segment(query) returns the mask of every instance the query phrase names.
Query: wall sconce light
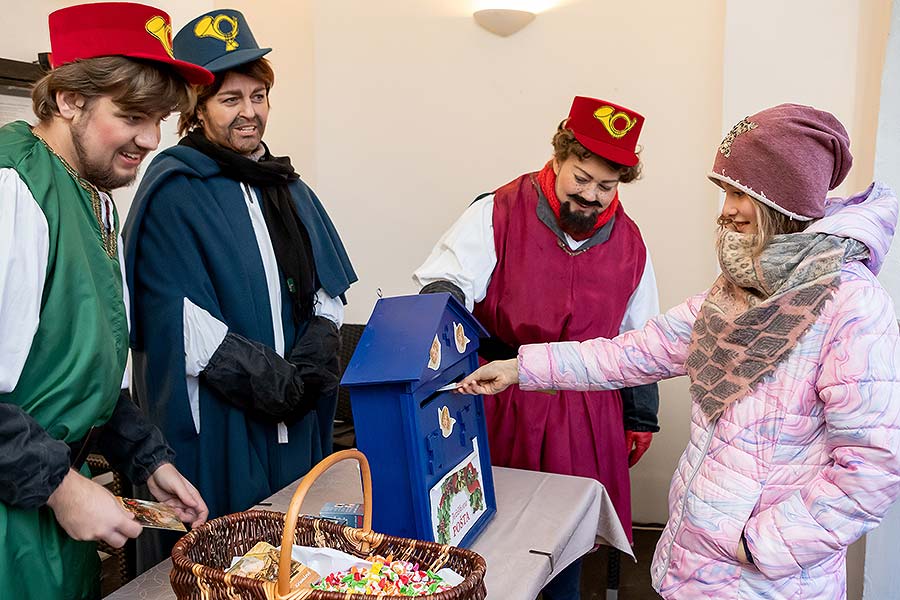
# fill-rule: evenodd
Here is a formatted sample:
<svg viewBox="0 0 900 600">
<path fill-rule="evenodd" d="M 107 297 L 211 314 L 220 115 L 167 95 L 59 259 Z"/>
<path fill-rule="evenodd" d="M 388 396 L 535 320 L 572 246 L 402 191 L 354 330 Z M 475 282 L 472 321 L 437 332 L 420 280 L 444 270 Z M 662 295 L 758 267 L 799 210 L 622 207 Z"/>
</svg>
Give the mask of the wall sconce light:
<svg viewBox="0 0 900 600">
<path fill-rule="evenodd" d="M 520 30 L 533 21 L 535 17 L 535 13 L 523 10 L 507 9 L 483 9 L 473 13 L 474 20 L 483 28 L 493 33 L 503 37 L 508 36 Z"/>
</svg>

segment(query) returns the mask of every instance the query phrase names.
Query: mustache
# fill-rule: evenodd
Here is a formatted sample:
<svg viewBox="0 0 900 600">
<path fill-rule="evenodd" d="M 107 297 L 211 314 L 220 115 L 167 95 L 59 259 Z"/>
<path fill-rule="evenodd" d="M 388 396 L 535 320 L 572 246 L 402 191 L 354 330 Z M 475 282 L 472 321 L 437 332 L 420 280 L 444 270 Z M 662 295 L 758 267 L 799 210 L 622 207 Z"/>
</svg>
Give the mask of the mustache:
<svg viewBox="0 0 900 600">
<path fill-rule="evenodd" d="M 587 201 L 582 197 L 576 194 L 568 194 L 567 196 L 571 201 L 576 202 L 582 205 L 600 208 L 604 207 L 600 202 L 594 201 Z"/>
<path fill-rule="evenodd" d="M 249 119 L 240 116 L 236 118 L 230 123 L 229 127 L 232 128 L 240 127 L 248 125 L 255 125 L 258 129 L 262 130 L 262 124 L 260 118 L 256 117 Z"/>
</svg>

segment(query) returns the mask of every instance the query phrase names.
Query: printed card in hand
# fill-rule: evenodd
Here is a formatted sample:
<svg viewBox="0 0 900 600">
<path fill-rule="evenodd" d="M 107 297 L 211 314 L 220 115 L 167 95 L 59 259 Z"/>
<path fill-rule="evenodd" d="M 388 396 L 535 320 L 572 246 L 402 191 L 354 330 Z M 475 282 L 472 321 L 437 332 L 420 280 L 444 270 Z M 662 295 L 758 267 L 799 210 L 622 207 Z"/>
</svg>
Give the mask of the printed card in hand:
<svg viewBox="0 0 900 600">
<path fill-rule="evenodd" d="M 125 509 L 135 515 L 136 521 L 144 527 L 172 530 L 185 532 L 186 528 L 172 508 L 167 505 L 161 503 L 137 499 L 125 498 L 116 496 Z"/>
</svg>

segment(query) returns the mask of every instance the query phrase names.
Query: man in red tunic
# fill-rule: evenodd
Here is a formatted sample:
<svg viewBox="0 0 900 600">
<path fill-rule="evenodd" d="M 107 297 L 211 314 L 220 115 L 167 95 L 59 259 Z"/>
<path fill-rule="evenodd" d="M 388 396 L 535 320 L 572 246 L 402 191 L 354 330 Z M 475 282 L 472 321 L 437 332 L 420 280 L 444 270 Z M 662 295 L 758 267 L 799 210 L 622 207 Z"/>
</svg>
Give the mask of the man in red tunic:
<svg viewBox="0 0 900 600">
<path fill-rule="evenodd" d="M 485 360 L 514 357 L 521 344 L 556 341 L 581 341 L 595 337 L 611 337 L 639 327 L 659 312 L 656 284 L 650 259 L 639 231 L 619 202 L 618 185 L 638 178 L 641 166 L 636 148 L 644 117 L 629 109 L 595 98 L 575 97 L 568 118 L 561 123 L 553 139 L 554 156 L 540 171 L 522 175 L 491 194 L 480 196 L 442 238 L 414 276 L 423 293 L 448 291 L 464 302 L 490 333 L 492 338 L 482 341 L 480 352 Z M 630 484 L 628 470 L 649 447 L 653 432 L 657 431 L 658 392 L 655 384 L 626 390 L 587 392 L 562 391 L 554 395 L 521 391 L 515 386 L 485 400 L 491 457 L 494 465 L 597 478 L 607 489 L 625 531 L 631 540 Z M 579 598 L 580 560 L 560 573 L 544 590 L 544 600 Z"/>
</svg>

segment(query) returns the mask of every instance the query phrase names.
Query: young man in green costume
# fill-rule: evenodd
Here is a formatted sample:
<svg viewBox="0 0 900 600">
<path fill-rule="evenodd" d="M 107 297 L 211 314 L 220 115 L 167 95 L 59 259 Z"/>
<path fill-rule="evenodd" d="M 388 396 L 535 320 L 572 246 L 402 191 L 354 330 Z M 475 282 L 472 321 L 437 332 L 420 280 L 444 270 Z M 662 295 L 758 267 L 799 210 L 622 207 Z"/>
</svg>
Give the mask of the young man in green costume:
<svg viewBox="0 0 900 600">
<path fill-rule="evenodd" d="M 142 159 L 159 144 L 159 121 L 188 102 L 187 83 L 211 82 L 209 71 L 172 59 L 170 17 L 158 9 L 137 4 L 103 3 L 64 8 L 49 15 L 53 70 L 35 85 L 32 102 L 39 121 L 33 128 L 20 120 L 0 128 L 0 596 L 7 598 L 76 599 L 99 597 L 99 562 L 94 541 L 101 540 L 119 548 L 143 529 L 106 489 L 90 480 L 83 462 L 89 450 L 98 449 L 135 483 L 146 484 L 155 497 L 173 507 L 181 519 L 195 527 L 205 521 L 208 509 L 197 491 L 172 465 L 173 454 L 158 430 L 148 423 L 127 395 L 125 371 L 129 324 L 116 210 L 107 191 L 133 182 Z"/>
</svg>

